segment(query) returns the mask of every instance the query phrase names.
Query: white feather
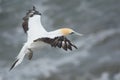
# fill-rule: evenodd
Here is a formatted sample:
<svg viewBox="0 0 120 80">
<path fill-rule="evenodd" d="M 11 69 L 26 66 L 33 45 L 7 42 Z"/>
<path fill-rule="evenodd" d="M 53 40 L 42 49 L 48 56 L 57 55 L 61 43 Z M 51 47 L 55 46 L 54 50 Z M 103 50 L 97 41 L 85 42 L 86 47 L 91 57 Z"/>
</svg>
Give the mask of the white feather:
<svg viewBox="0 0 120 80">
<path fill-rule="evenodd" d="M 60 36 L 62 36 L 62 35 L 59 30 L 60 29 L 53 31 L 47 32 L 43 26 L 42 25 L 41 20 L 41 16 L 39 15 L 34 15 L 34 16 L 29 18 L 28 25 L 29 30 L 27 31 L 28 37 L 28 41 L 32 41 L 39 38 L 46 37 L 52 38 Z"/>
<path fill-rule="evenodd" d="M 62 35 L 59 29 L 57 30 L 51 31 L 46 34 L 48 35 L 45 35 L 46 37 L 53 38 L 61 36 L 63 36 L 63 33 Z"/>
<path fill-rule="evenodd" d="M 29 41 L 34 40 L 38 38 L 41 38 L 43 34 L 44 37 L 44 34 L 47 34 L 47 32 L 43 27 L 41 23 L 41 16 L 39 15 L 34 15 L 34 16 L 29 18 L 28 24 L 28 28 L 29 28 L 27 32 L 28 36 L 28 40 L 31 40 Z"/>
<path fill-rule="evenodd" d="M 25 43 L 20 52 L 16 58 L 16 59 L 11 68 L 10 69 L 10 70 L 18 65 L 22 62 L 25 55 L 25 54 L 29 53 L 28 49 L 28 45 L 29 44 Z"/>
<path fill-rule="evenodd" d="M 19 59 L 21 58 L 21 60 L 28 51 L 28 43 L 25 43 L 20 52 L 16 58 Z"/>
</svg>

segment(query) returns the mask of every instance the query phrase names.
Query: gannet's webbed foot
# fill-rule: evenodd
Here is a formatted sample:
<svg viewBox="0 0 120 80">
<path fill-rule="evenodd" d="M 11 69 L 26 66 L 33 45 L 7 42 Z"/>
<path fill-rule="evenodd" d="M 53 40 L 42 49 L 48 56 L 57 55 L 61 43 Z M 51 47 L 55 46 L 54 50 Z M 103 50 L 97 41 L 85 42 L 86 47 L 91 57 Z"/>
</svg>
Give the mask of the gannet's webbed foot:
<svg viewBox="0 0 120 80">
<path fill-rule="evenodd" d="M 28 59 L 31 60 L 33 55 L 33 51 L 30 49 L 28 49 L 29 51 L 28 55 Z"/>
</svg>

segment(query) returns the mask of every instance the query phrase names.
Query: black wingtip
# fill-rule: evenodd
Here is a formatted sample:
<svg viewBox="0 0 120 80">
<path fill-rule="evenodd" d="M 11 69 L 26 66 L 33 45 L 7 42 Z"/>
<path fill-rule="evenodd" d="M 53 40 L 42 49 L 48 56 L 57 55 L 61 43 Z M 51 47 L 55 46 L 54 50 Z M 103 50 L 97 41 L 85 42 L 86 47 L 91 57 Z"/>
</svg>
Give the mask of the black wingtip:
<svg viewBox="0 0 120 80">
<path fill-rule="evenodd" d="M 34 12 L 36 9 L 36 7 L 34 5 L 33 8 Z"/>
<path fill-rule="evenodd" d="M 14 62 L 9 70 L 10 71 L 14 68 L 16 63 L 17 63 L 19 59 L 16 59 L 15 62 Z"/>
<path fill-rule="evenodd" d="M 77 46 L 73 45 L 72 46 L 76 49 L 78 49 Z"/>
</svg>

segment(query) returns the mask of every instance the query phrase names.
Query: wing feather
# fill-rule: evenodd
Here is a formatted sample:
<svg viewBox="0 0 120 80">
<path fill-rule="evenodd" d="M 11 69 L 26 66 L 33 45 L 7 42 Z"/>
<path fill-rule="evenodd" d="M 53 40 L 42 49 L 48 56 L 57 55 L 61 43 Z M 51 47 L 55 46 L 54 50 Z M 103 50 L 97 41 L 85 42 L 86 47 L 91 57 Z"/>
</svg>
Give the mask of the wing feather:
<svg viewBox="0 0 120 80">
<path fill-rule="evenodd" d="M 73 44 L 72 44 L 70 40 L 69 40 L 64 36 L 58 36 L 60 37 L 50 38 L 47 37 L 43 38 L 39 38 L 35 40 L 34 41 L 34 42 L 38 41 L 42 41 L 46 43 L 52 45 L 50 46 L 54 47 L 62 48 L 67 51 L 68 49 L 71 50 L 72 50 L 73 47 L 77 49 L 77 47 Z"/>
<path fill-rule="evenodd" d="M 24 32 L 27 33 L 28 36 L 28 40 L 32 40 L 36 39 L 40 37 L 47 32 L 44 28 L 41 22 L 41 13 L 39 13 L 34 7 L 33 9 L 28 11 L 26 14 L 26 15 L 23 19 L 23 23 L 22 24 Z"/>
</svg>

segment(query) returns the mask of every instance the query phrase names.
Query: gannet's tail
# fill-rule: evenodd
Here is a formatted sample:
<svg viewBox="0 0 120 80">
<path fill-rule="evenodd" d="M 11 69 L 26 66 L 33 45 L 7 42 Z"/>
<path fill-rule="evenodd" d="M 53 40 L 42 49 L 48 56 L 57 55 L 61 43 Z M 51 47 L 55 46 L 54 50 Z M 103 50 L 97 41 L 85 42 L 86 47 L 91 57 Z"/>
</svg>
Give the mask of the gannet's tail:
<svg viewBox="0 0 120 80">
<path fill-rule="evenodd" d="M 27 43 L 25 43 L 20 52 L 16 58 L 15 62 L 13 63 L 10 69 L 11 70 L 21 63 L 22 62 L 25 55 L 26 54 L 30 53 L 30 50 L 28 48 Z"/>
</svg>

